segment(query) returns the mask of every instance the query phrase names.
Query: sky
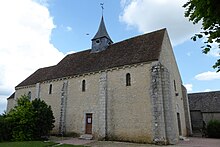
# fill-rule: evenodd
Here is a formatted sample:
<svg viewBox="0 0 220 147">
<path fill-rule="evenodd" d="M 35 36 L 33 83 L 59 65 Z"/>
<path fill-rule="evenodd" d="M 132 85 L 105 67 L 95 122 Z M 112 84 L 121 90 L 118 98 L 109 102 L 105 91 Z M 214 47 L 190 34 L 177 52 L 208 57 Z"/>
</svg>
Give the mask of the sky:
<svg viewBox="0 0 220 147">
<path fill-rule="evenodd" d="M 194 25 L 184 17 L 184 9 L 182 6 L 187 0 L 130 0 L 18 0 L 4 0 L 0 2 L 0 16 L 1 20 L 0 27 L 0 37 L 1 41 L 0 46 L 0 114 L 6 109 L 7 99 L 14 91 L 15 86 L 17 85 L 39 68 L 57 64 L 60 60 L 68 54 L 92 48 L 91 47 L 91 41 L 98 29 L 102 14 L 100 3 L 104 3 L 104 8 L 103 12 L 105 24 L 108 32 L 113 42 L 117 42 L 146 33 L 165 28 L 167 29 L 173 48 L 182 79 L 183 83 L 186 87 L 189 93 L 213 91 L 220 90 L 220 72 L 216 73 L 212 66 L 220 56 L 219 51 L 216 44 L 213 44 L 213 49 L 208 55 L 202 54 L 201 48 L 203 39 L 195 42 L 190 39 L 194 34 L 201 31 L 201 24 Z"/>
</svg>

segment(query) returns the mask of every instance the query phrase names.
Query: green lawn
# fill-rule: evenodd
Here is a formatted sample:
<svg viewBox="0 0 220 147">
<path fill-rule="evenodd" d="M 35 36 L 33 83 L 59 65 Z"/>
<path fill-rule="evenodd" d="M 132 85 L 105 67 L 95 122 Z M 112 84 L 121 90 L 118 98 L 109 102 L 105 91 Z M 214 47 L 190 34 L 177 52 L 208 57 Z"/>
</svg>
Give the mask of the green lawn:
<svg viewBox="0 0 220 147">
<path fill-rule="evenodd" d="M 58 143 L 50 142 L 34 141 L 25 141 L 21 142 L 6 142 L 0 143 L 0 147 L 52 147 L 52 146 L 57 144 Z M 56 146 L 59 147 L 82 147 L 84 146 L 76 145 L 63 144 L 63 145 Z"/>
</svg>

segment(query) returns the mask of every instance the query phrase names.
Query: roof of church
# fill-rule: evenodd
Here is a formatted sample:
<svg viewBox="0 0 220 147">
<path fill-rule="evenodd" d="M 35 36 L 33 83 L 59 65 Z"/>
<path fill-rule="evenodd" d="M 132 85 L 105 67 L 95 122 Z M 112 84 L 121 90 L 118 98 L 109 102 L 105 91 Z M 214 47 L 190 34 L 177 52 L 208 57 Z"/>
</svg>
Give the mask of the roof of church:
<svg viewBox="0 0 220 147">
<path fill-rule="evenodd" d="M 15 91 L 14 93 L 10 95 L 7 99 L 9 99 L 14 98 L 15 94 Z"/>
<path fill-rule="evenodd" d="M 90 53 L 91 49 L 71 54 L 68 55 L 61 60 L 57 65 L 43 68 L 40 68 L 27 78 L 15 87 L 20 87 L 30 85 L 49 80 L 65 77 L 83 74 L 85 73 L 96 72 L 107 69 L 117 67 L 145 62 L 155 61 L 159 59 L 162 44 L 164 36 L 166 29 L 162 29 L 157 31 L 135 37 L 110 45 L 107 49 L 98 53 Z"/>
<path fill-rule="evenodd" d="M 110 36 L 108 35 L 105 25 L 103 16 L 102 16 L 98 31 L 95 36 L 94 36 L 92 40 L 104 37 L 106 37 L 111 40 Z"/>
</svg>

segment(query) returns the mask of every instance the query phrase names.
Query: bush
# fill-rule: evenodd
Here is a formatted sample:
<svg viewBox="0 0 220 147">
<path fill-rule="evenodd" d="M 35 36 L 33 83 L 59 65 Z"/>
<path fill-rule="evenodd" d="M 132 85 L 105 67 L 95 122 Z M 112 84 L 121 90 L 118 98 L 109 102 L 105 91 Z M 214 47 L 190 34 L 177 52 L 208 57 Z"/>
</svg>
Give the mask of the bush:
<svg viewBox="0 0 220 147">
<path fill-rule="evenodd" d="M 37 99 L 30 101 L 28 97 L 26 96 L 22 96 L 22 97 L 18 99 L 17 104 L 14 109 L 13 109 L 6 115 L 0 116 L 0 141 L 11 141 L 9 140 L 18 141 L 25 141 L 38 140 L 42 140 L 42 137 L 47 136 L 54 126 L 53 124 L 54 122 L 54 118 L 53 113 L 50 106 L 47 105 L 43 100 Z"/>
<path fill-rule="evenodd" d="M 4 114 L 2 115 L 0 115 L 0 142 L 3 141 L 10 141 L 12 138 L 12 124 L 9 119 L 6 119 L 6 115 Z"/>
<path fill-rule="evenodd" d="M 213 138 L 220 138 L 220 121 L 216 120 L 210 120 L 208 123 L 207 127 L 207 131 L 208 137 Z"/>
<path fill-rule="evenodd" d="M 45 138 L 47 137 L 45 136 L 49 136 L 50 131 L 53 129 L 54 125 L 53 123 L 55 122 L 54 119 L 53 113 L 50 106 L 49 106 L 43 101 L 39 99 L 36 99 L 32 101 L 32 105 L 35 121 L 34 119 L 34 124 L 33 133 L 35 140 L 41 140 Z"/>
</svg>

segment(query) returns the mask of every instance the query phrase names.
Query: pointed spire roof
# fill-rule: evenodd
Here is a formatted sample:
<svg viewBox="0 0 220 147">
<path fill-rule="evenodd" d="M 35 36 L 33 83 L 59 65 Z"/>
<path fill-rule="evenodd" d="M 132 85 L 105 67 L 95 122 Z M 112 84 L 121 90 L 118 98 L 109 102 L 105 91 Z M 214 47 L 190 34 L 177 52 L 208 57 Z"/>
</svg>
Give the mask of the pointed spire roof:
<svg viewBox="0 0 220 147">
<path fill-rule="evenodd" d="M 112 41 L 110 37 L 107 32 L 105 25 L 103 16 L 102 16 L 100 24 L 98 31 L 95 36 L 94 36 L 92 40 L 98 39 L 104 37 L 105 37 L 111 40 Z"/>
</svg>

